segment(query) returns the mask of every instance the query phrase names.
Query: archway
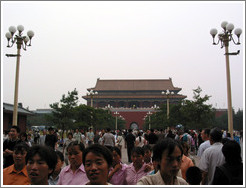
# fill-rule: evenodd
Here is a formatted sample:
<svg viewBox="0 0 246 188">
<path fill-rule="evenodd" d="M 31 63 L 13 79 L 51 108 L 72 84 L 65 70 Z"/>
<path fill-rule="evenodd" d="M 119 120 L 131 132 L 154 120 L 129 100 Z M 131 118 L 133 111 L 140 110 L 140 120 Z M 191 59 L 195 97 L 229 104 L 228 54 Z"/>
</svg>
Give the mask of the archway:
<svg viewBox="0 0 246 188">
<path fill-rule="evenodd" d="M 136 122 L 132 122 L 130 125 L 130 127 L 132 130 L 137 129 L 139 128 L 138 124 Z"/>
</svg>

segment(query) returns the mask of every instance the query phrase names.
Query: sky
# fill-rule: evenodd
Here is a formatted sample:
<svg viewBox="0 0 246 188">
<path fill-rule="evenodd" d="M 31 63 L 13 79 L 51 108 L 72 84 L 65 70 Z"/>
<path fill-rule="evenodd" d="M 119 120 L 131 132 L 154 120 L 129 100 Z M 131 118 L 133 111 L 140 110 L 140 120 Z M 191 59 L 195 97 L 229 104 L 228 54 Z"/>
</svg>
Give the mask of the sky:
<svg viewBox="0 0 246 188">
<path fill-rule="evenodd" d="M 50 104 L 60 101 L 61 97 L 76 88 L 79 94 L 79 103 L 85 104 L 86 102 L 81 96 L 86 95 L 87 89 L 95 86 L 97 78 L 104 79 L 165 79 L 172 78 L 173 85 L 182 89 L 179 94 L 186 95 L 188 100 L 193 100 L 193 90 L 199 86 L 202 90 L 201 96 L 207 95 L 211 96 L 208 103 L 217 108 L 227 108 L 227 90 L 225 50 L 218 45 L 212 45 L 212 38 L 210 34 L 210 29 L 215 28 L 221 33 L 221 22 L 226 21 L 234 24 L 235 28 L 241 28 L 243 32 L 240 38 L 241 45 L 236 45 L 230 41 L 229 52 L 235 52 L 240 49 L 240 54 L 236 56 L 230 56 L 230 72 L 232 99 L 232 105 L 235 110 L 244 109 L 245 99 L 245 36 L 245 1 L 239 1 L 198 2 L 190 1 L 77 1 L 27 1 L 13 2 L 1 1 L 1 90 L 2 102 L 14 104 L 14 96 L 16 61 L 15 57 L 6 57 L 5 54 L 16 54 L 17 48 L 16 44 L 11 48 L 7 48 L 7 41 L 5 34 L 10 26 L 24 25 L 23 36 L 29 30 L 33 30 L 35 34 L 32 40 L 32 46 L 25 51 L 21 50 L 19 81 L 18 101 L 31 110 L 49 108 Z"/>
</svg>

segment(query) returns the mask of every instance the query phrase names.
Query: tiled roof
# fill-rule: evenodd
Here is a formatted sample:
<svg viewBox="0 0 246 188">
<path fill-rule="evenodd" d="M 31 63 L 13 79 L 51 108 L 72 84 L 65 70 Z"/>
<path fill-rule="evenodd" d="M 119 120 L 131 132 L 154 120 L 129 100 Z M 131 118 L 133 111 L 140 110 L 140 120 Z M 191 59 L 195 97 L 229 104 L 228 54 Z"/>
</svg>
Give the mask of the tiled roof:
<svg viewBox="0 0 246 188">
<path fill-rule="evenodd" d="M 14 106 L 14 105 L 6 103 L 3 103 L 3 111 L 6 112 L 13 112 Z M 18 106 L 18 113 L 23 114 L 32 115 L 34 114 L 30 111 L 22 107 Z"/>
<path fill-rule="evenodd" d="M 101 95 L 96 95 L 95 97 L 94 95 L 94 100 L 99 99 L 163 99 L 168 97 L 164 95 L 156 96 L 157 95 L 153 96 L 149 95 L 144 96 L 138 95 L 107 95 L 99 96 Z M 175 95 L 171 96 L 170 94 L 169 99 L 183 99 L 187 97 L 183 95 Z M 91 97 L 89 96 L 83 96 L 84 99 L 88 99 Z"/>
<path fill-rule="evenodd" d="M 152 91 L 171 90 L 181 90 L 181 88 L 174 87 L 171 78 L 167 79 L 152 79 L 124 80 L 102 80 L 98 79 L 95 87 L 93 88 L 89 88 L 88 90 L 92 89 L 96 91 L 121 91 Z"/>
</svg>

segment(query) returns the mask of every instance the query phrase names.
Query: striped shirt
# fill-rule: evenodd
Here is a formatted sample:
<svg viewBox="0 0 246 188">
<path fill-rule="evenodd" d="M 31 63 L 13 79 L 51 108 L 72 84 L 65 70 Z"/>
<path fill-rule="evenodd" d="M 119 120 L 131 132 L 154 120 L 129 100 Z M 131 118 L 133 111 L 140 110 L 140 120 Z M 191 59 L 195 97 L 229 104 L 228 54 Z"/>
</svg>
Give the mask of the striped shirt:
<svg viewBox="0 0 246 188">
<path fill-rule="evenodd" d="M 59 175 L 59 179 L 57 185 L 84 185 L 89 182 L 89 180 L 86 175 L 86 173 L 84 169 L 84 165 L 82 163 L 81 166 L 73 173 L 72 169 L 71 171 L 70 165 L 67 166 L 62 169 Z"/>
<path fill-rule="evenodd" d="M 122 167 L 121 169 L 114 173 L 114 174 L 109 182 L 110 183 L 114 185 L 126 185 L 126 169 L 129 168 L 127 164 L 125 164 L 121 163 Z"/>
<path fill-rule="evenodd" d="M 126 169 L 126 181 L 127 185 L 136 185 L 139 179 L 148 174 L 148 172 L 145 172 L 146 163 L 144 163 L 142 167 L 136 172 L 135 170 L 135 166 L 134 168 L 133 163 L 132 163 L 128 166 L 130 167 Z"/>
</svg>

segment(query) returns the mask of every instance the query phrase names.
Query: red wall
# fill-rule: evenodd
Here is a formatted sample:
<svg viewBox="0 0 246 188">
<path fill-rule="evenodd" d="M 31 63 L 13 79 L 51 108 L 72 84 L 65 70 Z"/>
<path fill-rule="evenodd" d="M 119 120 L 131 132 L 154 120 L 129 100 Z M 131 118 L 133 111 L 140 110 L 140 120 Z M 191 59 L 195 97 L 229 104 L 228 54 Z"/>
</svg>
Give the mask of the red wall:
<svg viewBox="0 0 246 188">
<path fill-rule="evenodd" d="M 120 115 L 124 118 L 126 122 L 126 127 L 124 128 L 129 129 L 131 124 L 134 123 L 136 123 L 137 124 L 139 129 L 143 129 L 143 125 L 145 120 L 144 121 L 144 116 L 149 112 L 147 111 L 124 111 L 120 112 L 122 111 L 116 111 L 120 114 L 117 116 L 121 116 Z M 112 115 L 115 116 L 113 112 L 112 111 Z"/>
<path fill-rule="evenodd" d="M 10 130 L 10 128 L 12 125 L 12 118 L 13 114 L 11 113 L 5 113 L 4 111 L 3 116 L 3 130 Z M 18 115 L 17 122 L 18 120 L 18 125 L 21 131 L 22 132 L 26 132 L 26 128 L 27 116 L 25 115 Z"/>
</svg>

